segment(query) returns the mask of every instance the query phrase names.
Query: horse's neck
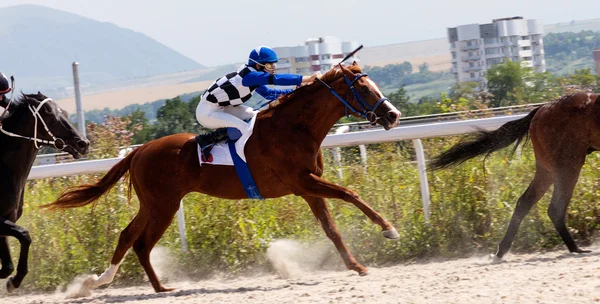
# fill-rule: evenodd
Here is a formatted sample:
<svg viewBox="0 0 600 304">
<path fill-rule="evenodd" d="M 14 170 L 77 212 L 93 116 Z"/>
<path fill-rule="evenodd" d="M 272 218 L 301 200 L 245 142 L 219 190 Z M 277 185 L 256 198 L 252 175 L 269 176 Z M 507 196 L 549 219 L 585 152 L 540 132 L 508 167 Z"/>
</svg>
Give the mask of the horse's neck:
<svg viewBox="0 0 600 304">
<path fill-rule="evenodd" d="M 24 177 L 26 178 L 33 164 L 38 151 L 35 147 L 33 142 L 27 139 L 12 137 L 0 132 L 0 167 L 8 170 L 1 170 L 0 174 L 11 174 L 15 178 L 20 180 Z M 7 131 L 17 134 L 24 134 L 24 128 L 11 128 L 11 124 L 6 124 L 2 127 Z"/>
<path fill-rule="evenodd" d="M 293 102 L 294 104 L 282 110 L 281 117 L 285 117 L 284 122 L 294 128 L 298 132 L 307 132 L 309 136 L 315 140 L 320 144 L 327 135 L 333 126 L 343 115 L 343 106 L 341 102 L 336 99 L 334 95 L 327 91 L 325 92 L 319 91 L 311 96 L 307 96 L 304 100 L 297 100 Z"/>
</svg>

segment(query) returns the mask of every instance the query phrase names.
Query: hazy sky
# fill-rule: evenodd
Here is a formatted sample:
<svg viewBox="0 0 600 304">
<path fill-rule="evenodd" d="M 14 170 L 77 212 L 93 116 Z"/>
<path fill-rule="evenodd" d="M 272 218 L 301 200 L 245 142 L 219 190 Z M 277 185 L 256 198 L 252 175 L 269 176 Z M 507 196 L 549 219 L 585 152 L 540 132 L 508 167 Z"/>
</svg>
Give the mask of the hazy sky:
<svg viewBox="0 0 600 304">
<path fill-rule="evenodd" d="M 147 35 L 191 58 L 202 64 L 211 66 L 244 61 L 251 49 L 259 45 L 282 46 L 301 45 L 308 37 L 336 36 L 344 40 L 354 40 L 367 46 L 373 46 L 445 37 L 447 28 L 462 24 L 491 22 L 494 18 L 522 16 L 528 19 L 540 19 L 546 24 L 576 20 L 600 18 L 600 0 L 439 0 L 435 1 L 425 0 L 388 0 L 384 1 L 370 0 L 305 0 L 299 1 L 277 0 L 0 0 L 0 7 L 22 4 L 38 4 L 70 12 L 100 21 L 109 22 Z"/>
</svg>

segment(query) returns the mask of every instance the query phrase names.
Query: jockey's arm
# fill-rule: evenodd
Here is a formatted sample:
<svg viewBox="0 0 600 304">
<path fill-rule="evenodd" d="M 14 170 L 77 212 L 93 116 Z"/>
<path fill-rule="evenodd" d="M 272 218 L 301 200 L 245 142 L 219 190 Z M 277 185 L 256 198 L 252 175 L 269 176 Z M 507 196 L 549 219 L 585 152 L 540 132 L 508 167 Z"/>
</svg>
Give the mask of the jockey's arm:
<svg viewBox="0 0 600 304">
<path fill-rule="evenodd" d="M 267 100 L 271 101 L 276 99 L 280 96 L 284 94 L 288 94 L 292 92 L 294 90 L 292 89 L 273 89 L 263 85 L 264 86 L 260 86 L 256 89 L 256 93 L 257 93 Z"/>
<path fill-rule="evenodd" d="M 249 87 L 252 86 L 277 85 L 286 86 L 301 86 L 303 78 L 301 75 L 289 74 L 271 74 L 264 72 L 249 72 L 242 80 L 242 85 Z"/>
</svg>

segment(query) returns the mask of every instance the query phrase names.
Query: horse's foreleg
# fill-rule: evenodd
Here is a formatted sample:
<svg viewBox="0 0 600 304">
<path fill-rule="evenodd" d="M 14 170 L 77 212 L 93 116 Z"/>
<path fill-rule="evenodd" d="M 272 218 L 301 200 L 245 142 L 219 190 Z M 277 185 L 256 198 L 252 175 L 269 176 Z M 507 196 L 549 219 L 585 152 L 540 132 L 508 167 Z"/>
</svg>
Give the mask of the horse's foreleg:
<svg viewBox="0 0 600 304">
<path fill-rule="evenodd" d="M 19 258 L 16 275 L 10 278 L 7 282 L 7 290 L 10 292 L 17 288 L 19 288 L 22 282 L 28 271 L 28 264 L 27 266 L 29 249 L 31 243 L 31 239 L 27 230 L 4 218 L 0 218 L 0 236 L 10 236 L 14 237 L 19 241 L 21 246 Z"/>
<path fill-rule="evenodd" d="M 518 200 L 512 216 L 511 220 L 504 237 L 500 243 L 497 251 L 494 257 L 494 262 L 500 262 L 505 254 L 508 252 L 514 239 L 520 225 L 522 221 L 532 208 L 543 196 L 549 187 L 553 182 L 553 177 L 549 172 L 540 166 L 537 166 L 534 178 L 527 189 Z"/>
<path fill-rule="evenodd" d="M 357 207 L 373 222 L 381 227 L 383 231 L 383 235 L 387 238 L 392 239 L 398 238 L 399 236 L 395 228 L 378 213 L 371 208 L 366 202 L 364 202 L 356 192 L 334 184 L 313 174 L 304 177 L 299 185 L 300 189 L 297 189 L 294 194 L 304 196 L 314 196 L 326 198 L 337 198 L 353 204 Z"/>
<path fill-rule="evenodd" d="M 14 269 L 14 266 L 12 261 L 9 247 L 7 238 L 5 237 L 0 237 L 0 258 L 1 264 L 0 275 L 0 279 L 4 279 L 8 277 L 9 275 L 13 273 Z"/>
<path fill-rule="evenodd" d="M 348 269 L 357 271 L 361 275 L 367 274 L 367 269 L 356 261 L 345 245 L 339 232 L 329 212 L 325 199 L 319 197 L 303 196 L 309 205 L 314 215 L 320 222 L 328 238 L 332 240 Z"/>
</svg>

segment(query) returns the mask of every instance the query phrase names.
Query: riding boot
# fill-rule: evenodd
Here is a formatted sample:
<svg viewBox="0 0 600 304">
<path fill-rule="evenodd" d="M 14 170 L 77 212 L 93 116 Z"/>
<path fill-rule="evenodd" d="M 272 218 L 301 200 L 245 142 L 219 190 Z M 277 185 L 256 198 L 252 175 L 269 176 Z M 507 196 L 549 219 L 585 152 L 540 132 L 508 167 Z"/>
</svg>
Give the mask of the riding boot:
<svg viewBox="0 0 600 304">
<path fill-rule="evenodd" d="M 215 130 L 215 131 L 199 135 L 195 138 L 197 142 L 200 146 L 204 159 L 209 159 L 210 153 L 214 145 L 219 143 L 227 139 L 228 139 L 227 128 L 219 128 Z"/>
</svg>

